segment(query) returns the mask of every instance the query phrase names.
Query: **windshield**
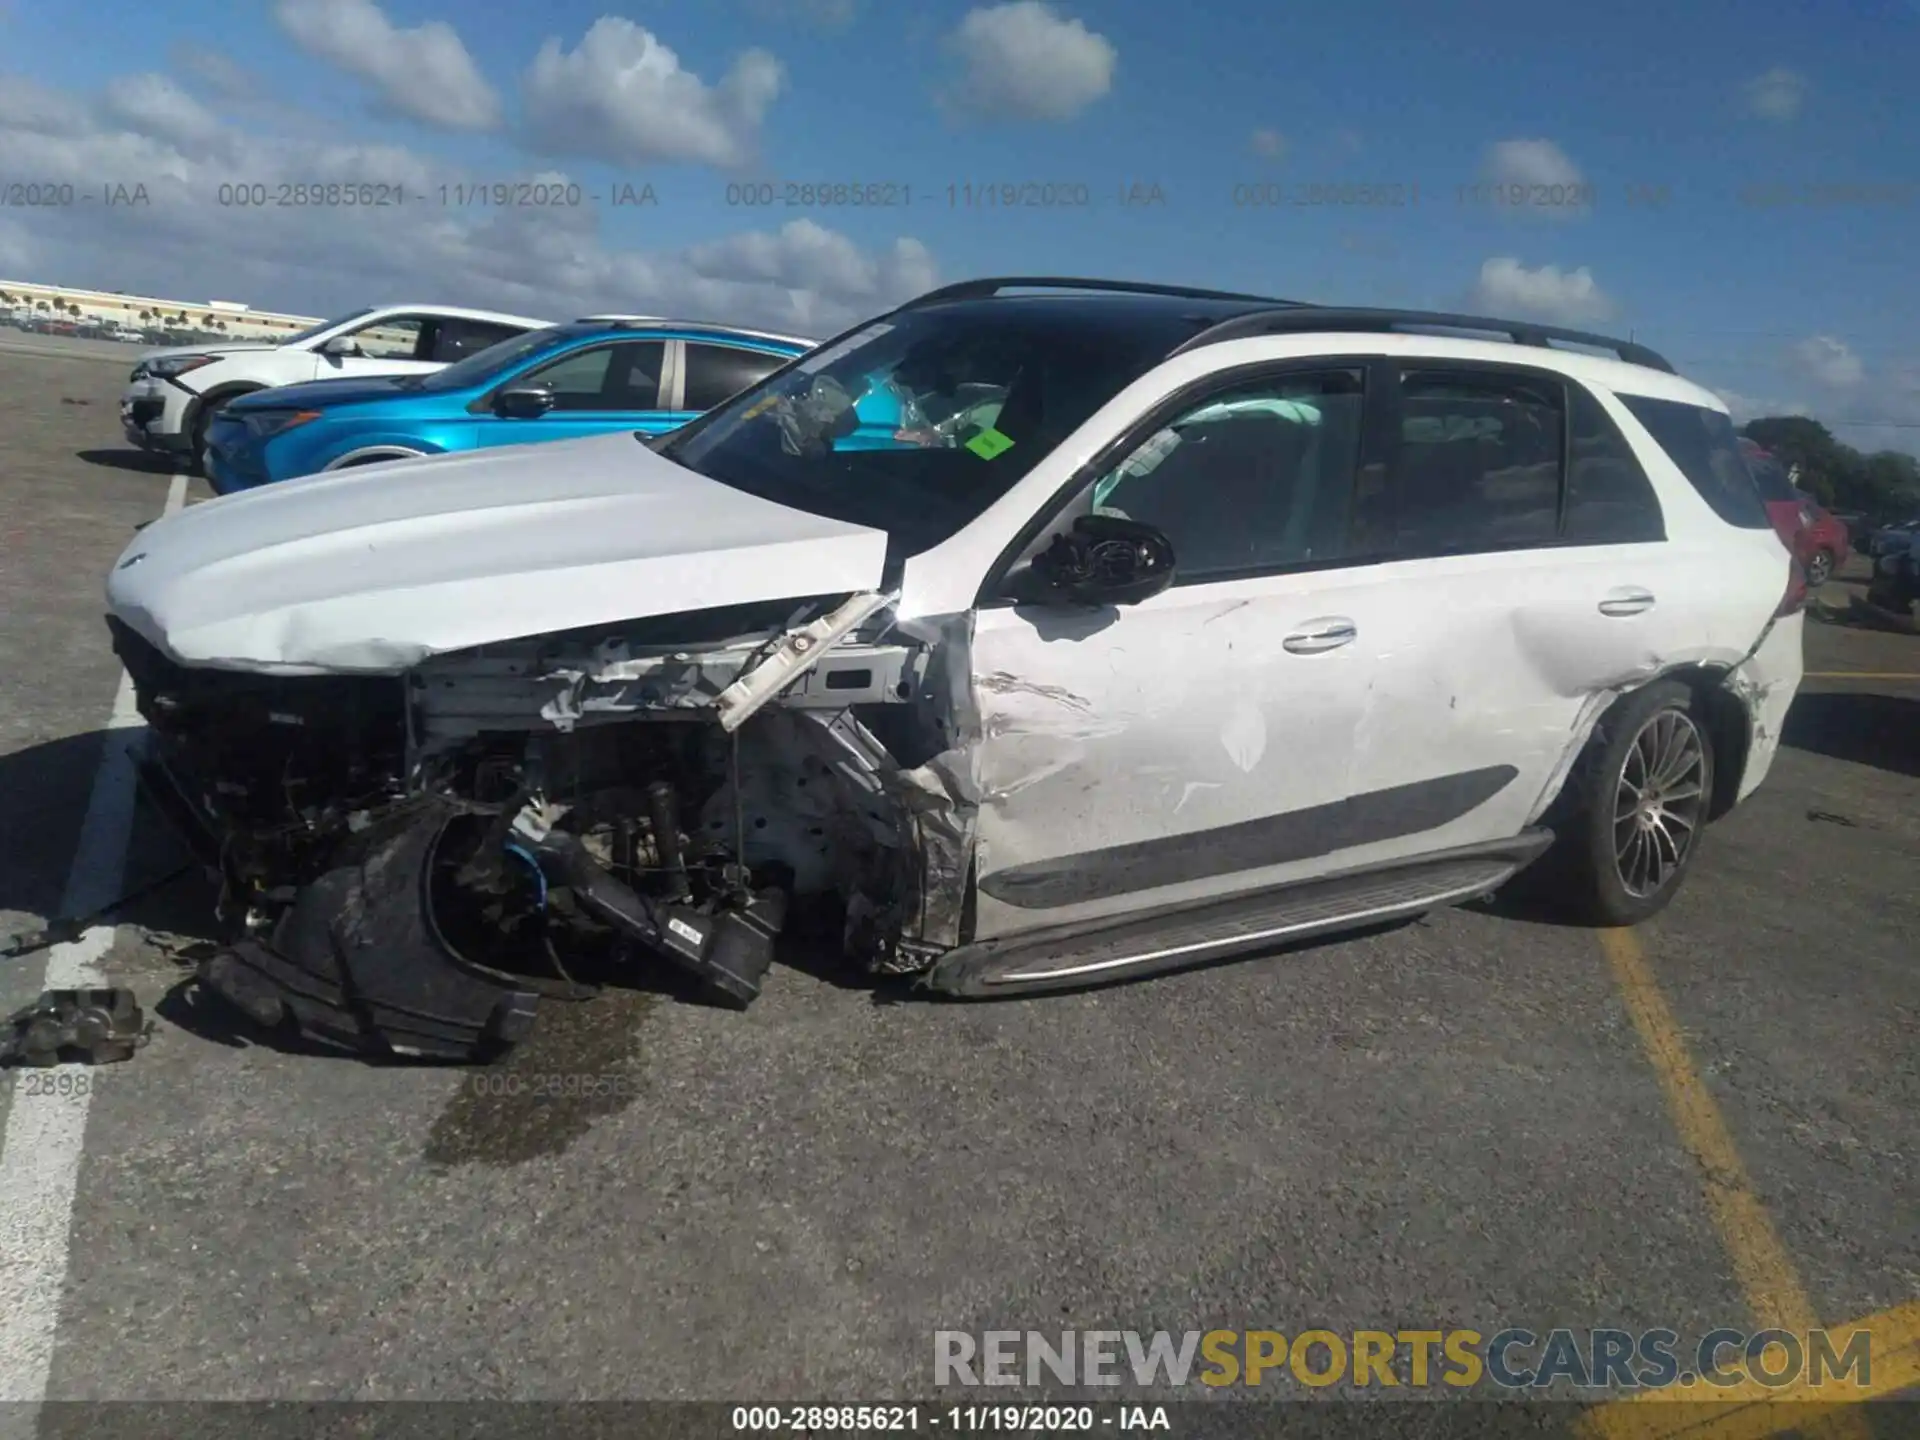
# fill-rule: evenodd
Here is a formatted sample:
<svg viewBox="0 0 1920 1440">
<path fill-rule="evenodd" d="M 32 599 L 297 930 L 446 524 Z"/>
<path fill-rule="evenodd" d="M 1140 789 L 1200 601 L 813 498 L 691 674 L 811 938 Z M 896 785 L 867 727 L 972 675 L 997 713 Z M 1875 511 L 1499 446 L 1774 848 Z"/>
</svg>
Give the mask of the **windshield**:
<svg viewBox="0 0 1920 1440">
<path fill-rule="evenodd" d="M 281 345 L 291 345 L 300 343 L 344 325 L 363 316 L 373 313 L 376 307 L 363 307 L 355 311 L 336 317 L 297 333 L 280 342 Z"/>
<path fill-rule="evenodd" d="M 561 325 L 510 337 L 430 374 L 420 377 L 418 388 L 437 391 L 456 390 L 480 386 L 557 343 L 577 336 L 600 333 L 607 328 L 603 325 Z"/>
<path fill-rule="evenodd" d="M 1118 392 L 1213 317 L 1101 315 L 1097 306 L 1070 312 L 1042 304 L 943 305 L 897 313 L 827 346 L 729 402 L 697 428 L 661 446 L 661 453 L 685 467 L 765 499 L 889 532 L 895 556 L 936 546 L 983 511 Z"/>
</svg>

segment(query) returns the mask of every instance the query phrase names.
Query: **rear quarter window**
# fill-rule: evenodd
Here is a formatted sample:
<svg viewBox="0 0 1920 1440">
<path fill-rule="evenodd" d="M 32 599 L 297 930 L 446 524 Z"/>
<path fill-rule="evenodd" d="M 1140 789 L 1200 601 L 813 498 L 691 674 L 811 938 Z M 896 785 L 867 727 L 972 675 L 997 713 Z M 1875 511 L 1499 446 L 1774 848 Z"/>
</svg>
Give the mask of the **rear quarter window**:
<svg viewBox="0 0 1920 1440">
<path fill-rule="evenodd" d="M 1804 498 L 1792 483 L 1785 465 L 1774 456 L 1750 446 L 1742 445 L 1742 452 L 1763 501 L 1798 503 Z"/>
<path fill-rule="evenodd" d="M 1724 413 L 1688 403 L 1619 394 L 1621 402 L 1674 463 L 1696 491 L 1722 520 L 1739 528 L 1763 530 L 1772 526 L 1730 418 Z"/>
</svg>

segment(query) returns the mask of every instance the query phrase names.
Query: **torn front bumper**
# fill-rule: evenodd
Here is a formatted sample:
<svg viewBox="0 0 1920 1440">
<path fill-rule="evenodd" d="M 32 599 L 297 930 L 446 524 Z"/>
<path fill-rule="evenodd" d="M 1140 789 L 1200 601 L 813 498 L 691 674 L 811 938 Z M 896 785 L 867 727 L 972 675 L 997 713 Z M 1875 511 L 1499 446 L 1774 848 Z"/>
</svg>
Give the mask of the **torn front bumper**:
<svg viewBox="0 0 1920 1440">
<path fill-rule="evenodd" d="M 1736 800 L 1744 800 L 1766 779 L 1778 749 L 1785 719 L 1803 676 L 1804 613 L 1797 613 L 1777 619 L 1754 652 L 1728 675 L 1727 687 L 1740 699 L 1748 712 L 1750 728 L 1748 754 Z"/>
</svg>

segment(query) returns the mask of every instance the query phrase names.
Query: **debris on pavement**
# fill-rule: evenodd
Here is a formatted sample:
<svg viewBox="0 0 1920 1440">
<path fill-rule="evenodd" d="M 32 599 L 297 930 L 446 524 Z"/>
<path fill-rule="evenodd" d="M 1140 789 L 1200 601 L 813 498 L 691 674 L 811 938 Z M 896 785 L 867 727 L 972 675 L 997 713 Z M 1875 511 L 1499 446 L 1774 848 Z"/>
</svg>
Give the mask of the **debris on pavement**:
<svg viewBox="0 0 1920 1440">
<path fill-rule="evenodd" d="M 34 1002 L 9 1017 L 0 1033 L 0 1068 L 15 1066 L 48 1067 L 63 1063 L 110 1064 L 127 1060 L 149 1040 L 151 1028 L 131 990 L 120 987 L 47 990 Z"/>
</svg>

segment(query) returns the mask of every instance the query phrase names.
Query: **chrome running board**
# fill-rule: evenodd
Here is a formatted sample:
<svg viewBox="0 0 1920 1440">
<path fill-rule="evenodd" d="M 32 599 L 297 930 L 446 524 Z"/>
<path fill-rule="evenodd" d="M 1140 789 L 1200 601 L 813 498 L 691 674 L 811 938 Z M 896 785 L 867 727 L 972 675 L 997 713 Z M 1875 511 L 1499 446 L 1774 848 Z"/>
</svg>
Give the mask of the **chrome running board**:
<svg viewBox="0 0 1920 1440">
<path fill-rule="evenodd" d="M 1388 867 L 1375 867 L 1088 926 L 1059 928 L 958 947 L 940 958 L 924 978 L 928 988 L 957 997 L 980 998 L 1078 988 L 1122 981 L 1274 947 L 1295 940 L 1402 919 L 1487 896 L 1551 844 L 1551 832 L 1534 829 L 1505 842 L 1445 852 Z"/>
</svg>

